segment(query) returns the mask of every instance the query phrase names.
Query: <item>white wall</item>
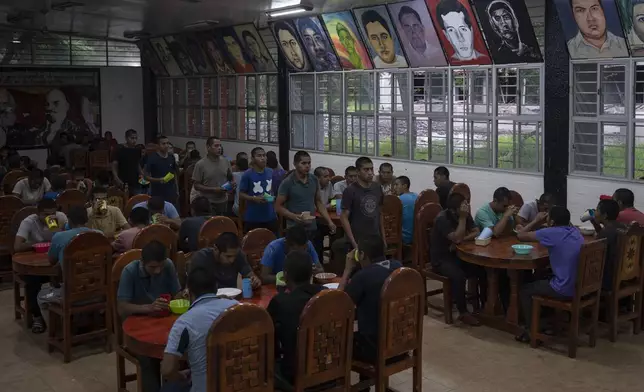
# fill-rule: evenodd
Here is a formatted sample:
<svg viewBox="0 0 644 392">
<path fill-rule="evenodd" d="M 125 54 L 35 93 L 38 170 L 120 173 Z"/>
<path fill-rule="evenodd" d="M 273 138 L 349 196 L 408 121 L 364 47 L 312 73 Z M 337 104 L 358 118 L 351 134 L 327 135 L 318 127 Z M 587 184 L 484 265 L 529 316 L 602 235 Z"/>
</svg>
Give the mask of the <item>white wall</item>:
<svg viewBox="0 0 644 392">
<path fill-rule="evenodd" d="M 635 198 L 635 207 L 644 211 L 644 184 L 636 182 L 622 181 L 611 179 L 603 179 L 583 177 L 579 177 L 569 174 L 567 184 L 567 205 L 570 212 L 573 224 L 580 224 L 579 218 L 584 211 L 589 208 L 596 208 L 600 195 L 604 194 L 608 195 L 612 195 L 617 188 L 627 188 L 634 192 Z"/>
<path fill-rule="evenodd" d="M 142 73 L 142 67 L 104 67 L 100 69 L 101 93 L 101 106 L 102 128 L 103 133 L 110 130 L 119 143 L 125 142 L 125 131 L 131 128 L 137 130 L 140 136 L 141 143 L 143 143 L 144 125 L 144 115 Z"/>
</svg>

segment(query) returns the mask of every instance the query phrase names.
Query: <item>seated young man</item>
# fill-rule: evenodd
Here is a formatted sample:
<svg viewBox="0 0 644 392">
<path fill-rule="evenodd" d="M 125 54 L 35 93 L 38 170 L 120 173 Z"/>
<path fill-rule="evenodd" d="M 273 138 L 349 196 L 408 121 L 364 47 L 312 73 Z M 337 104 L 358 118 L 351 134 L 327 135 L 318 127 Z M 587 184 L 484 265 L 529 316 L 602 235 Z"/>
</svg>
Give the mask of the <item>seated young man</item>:
<svg viewBox="0 0 644 392">
<path fill-rule="evenodd" d="M 204 259 L 198 260 L 193 259 L 190 265 L 187 280 L 187 287 L 190 294 L 191 305 L 190 309 L 175 321 L 169 334 L 161 366 L 161 373 L 166 380 L 161 392 L 205 392 L 207 388 L 207 341 L 210 328 L 215 320 L 227 309 L 237 304 L 235 300 L 220 298 L 216 295 L 218 288 L 214 270 L 216 267 L 211 260 Z M 182 358 L 186 359 L 190 368 L 189 372 L 180 370 L 180 365 Z"/>
<path fill-rule="evenodd" d="M 475 225 L 469 212 L 470 208 L 463 194 L 453 193 L 447 197 L 446 204 L 447 208 L 439 213 L 435 220 L 431 235 L 431 245 L 430 250 L 432 267 L 433 271 L 448 278 L 452 288 L 452 297 L 459 313 L 458 319 L 465 324 L 479 327 L 480 321 L 469 313 L 466 304 L 466 283 L 468 277 L 479 277 L 482 301 L 485 302 L 486 288 L 486 277 L 484 268 L 461 261 L 457 256 L 454 246 L 464 241 L 471 241 L 481 232 Z"/>
<path fill-rule="evenodd" d="M 358 240 L 358 247 L 346 255 L 345 268 L 339 287 L 340 290 L 344 290 L 352 299 L 356 306 L 356 319 L 358 323 L 358 331 L 354 333 L 354 340 L 353 359 L 374 364 L 377 354 L 380 301 L 382 288 L 386 280 L 392 272 L 402 266 L 398 261 L 386 259 L 384 245 L 379 235 L 368 235 Z M 360 265 L 361 269 L 353 273 L 356 262 Z"/>
<path fill-rule="evenodd" d="M 537 241 L 542 245 L 548 248 L 549 257 L 553 275 L 551 279 L 538 280 L 524 285 L 519 294 L 527 330 L 515 338 L 521 342 L 530 342 L 529 331 L 531 327 L 532 308 L 533 302 L 532 297 L 536 295 L 557 298 L 569 298 L 574 296 L 580 250 L 584 243 L 584 238 L 576 227 L 570 225 L 570 212 L 563 206 L 552 206 L 548 215 L 549 220 L 548 227 L 537 231 L 527 232 L 520 232 L 517 236 L 520 241 Z"/>
<path fill-rule="evenodd" d="M 333 185 L 333 197 L 336 199 L 341 199 L 345 190 L 352 184 L 356 182 L 358 175 L 358 169 L 354 166 L 348 166 L 345 170 L 345 180 L 339 181 Z"/>
<path fill-rule="evenodd" d="M 149 225 L 150 219 L 150 215 L 148 210 L 142 207 L 138 207 L 133 209 L 130 213 L 128 223 L 129 221 L 130 228 L 124 230 L 119 233 L 118 234 L 112 244 L 113 249 L 117 253 L 122 253 L 132 249 L 132 244 L 137 234 L 144 228 Z"/>
<path fill-rule="evenodd" d="M 200 260 L 207 260 L 215 265 L 215 275 L 219 288 L 237 288 L 238 274 L 243 278 L 250 278 L 253 288 L 257 288 L 262 285 L 260 279 L 253 273 L 245 255 L 240 249 L 240 243 L 238 237 L 235 233 L 225 232 L 220 235 L 215 242 L 214 247 L 208 248 L 204 248 L 192 254 L 191 261 Z"/>
<path fill-rule="evenodd" d="M 152 222 L 165 224 L 174 230 L 179 230 L 181 224 L 181 220 L 179 214 L 173 204 L 165 201 L 161 196 L 153 196 L 147 201 L 136 204 L 133 208 L 139 207 L 143 207 L 149 210 Z"/>
<path fill-rule="evenodd" d="M 292 385 L 294 381 L 297 353 L 297 337 L 301 313 L 311 298 L 325 288 L 321 285 L 311 284 L 311 280 L 313 272 L 311 256 L 306 251 L 299 250 L 290 252 L 286 257 L 284 265 L 284 277 L 289 292 L 278 293 L 271 301 L 267 309 L 273 321 L 275 329 L 275 347 L 276 357 L 282 360 L 276 364 L 275 372 L 280 375 L 287 382 Z"/>
<path fill-rule="evenodd" d="M 185 252 L 193 252 L 199 250 L 199 235 L 202 225 L 212 216 L 210 200 L 203 196 L 199 196 L 191 202 L 191 216 L 182 221 L 179 230 L 179 248 Z"/>
<path fill-rule="evenodd" d="M 493 195 L 493 201 L 482 206 L 476 213 L 475 218 L 475 223 L 482 232 L 486 227 L 492 229 L 494 237 L 499 237 L 503 235 L 511 233 L 515 223 L 513 216 L 518 212 L 518 208 L 510 204 L 509 200 L 511 195 L 509 190 L 503 187 L 496 189 Z"/>
<path fill-rule="evenodd" d="M 51 191 L 51 183 L 45 178 L 42 170 L 36 168 L 31 170 L 27 178 L 23 178 L 16 183 L 13 189 L 12 193 L 20 198 L 25 204 L 32 205 L 36 204 L 41 200 L 42 200 L 45 193 Z"/>
<path fill-rule="evenodd" d="M 517 215 L 516 227 L 518 231 L 533 231 L 547 223 L 547 212 L 552 205 L 555 205 L 554 196 L 548 193 L 543 193 L 539 199 L 524 204 L 520 209 Z M 529 228 L 526 227 L 532 223 L 534 224 Z"/>
<path fill-rule="evenodd" d="M 643 213 L 634 207 L 634 193 L 630 189 L 624 188 L 620 188 L 615 191 L 612 198 L 618 203 L 620 211 L 618 216 L 617 221 L 627 224 L 634 222 L 637 222 L 640 226 L 644 226 L 644 213 Z"/>
<path fill-rule="evenodd" d="M 264 284 L 274 284 L 276 280 L 276 274 L 283 271 L 285 258 L 289 252 L 297 250 L 306 251 L 311 257 L 313 264 L 314 273 L 324 272 L 317 254 L 312 244 L 307 238 L 306 230 L 302 227 L 298 225 L 288 228 L 285 237 L 277 239 L 268 244 L 261 259 L 262 271 L 262 275 L 261 279 Z"/>
<path fill-rule="evenodd" d="M 87 213 L 89 220 L 88 227 L 99 230 L 105 234 L 108 238 L 112 238 L 118 231 L 128 229 L 130 228 L 130 226 L 119 208 L 107 204 L 107 190 L 101 186 L 92 188 L 92 205 L 87 209 Z"/>
<path fill-rule="evenodd" d="M 402 214 L 402 228 L 403 242 L 405 245 L 409 245 L 413 242 L 414 219 L 414 209 L 416 200 L 418 196 L 416 193 L 410 192 L 410 179 L 406 176 L 399 176 L 394 182 L 394 192 L 400 199 L 403 207 Z"/>
<path fill-rule="evenodd" d="M 591 221 L 596 231 L 598 239 L 606 239 L 607 248 L 605 260 L 602 288 L 605 290 L 611 290 L 613 281 L 615 264 L 619 255 L 618 242 L 619 231 L 628 228 L 625 223 L 617 221 L 619 213 L 619 204 L 614 200 L 600 200 L 597 206 L 594 217 Z"/>
<path fill-rule="evenodd" d="M 125 267 L 122 273 L 117 294 L 118 310 L 122 320 L 131 315 L 153 315 L 159 312 L 168 310 L 169 304 L 161 295 L 167 294 L 174 297 L 180 292 L 180 286 L 173 262 L 167 258 L 167 251 L 165 246 L 157 241 L 152 241 L 143 247 L 141 260 L 134 261 Z M 141 356 L 137 356 L 141 367 L 143 392 L 158 392 L 161 384 L 160 363 L 158 359 Z"/>
</svg>

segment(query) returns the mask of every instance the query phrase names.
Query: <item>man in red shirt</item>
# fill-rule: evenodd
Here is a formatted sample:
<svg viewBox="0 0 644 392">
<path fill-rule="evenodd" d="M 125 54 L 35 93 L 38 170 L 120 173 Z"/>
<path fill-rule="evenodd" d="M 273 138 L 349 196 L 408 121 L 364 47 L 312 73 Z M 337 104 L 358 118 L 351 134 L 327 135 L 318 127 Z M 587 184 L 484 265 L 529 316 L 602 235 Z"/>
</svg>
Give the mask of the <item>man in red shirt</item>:
<svg viewBox="0 0 644 392">
<path fill-rule="evenodd" d="M 620 210 L 617 221 L 627 224 L 634 222 L 636 222 L 640 225 L 644 226 L 644 213 L 634 208 L 634 194 L 630 189 L 620 188 L 615 191 L 612 198 L 618 203 Z"/>
</svg>

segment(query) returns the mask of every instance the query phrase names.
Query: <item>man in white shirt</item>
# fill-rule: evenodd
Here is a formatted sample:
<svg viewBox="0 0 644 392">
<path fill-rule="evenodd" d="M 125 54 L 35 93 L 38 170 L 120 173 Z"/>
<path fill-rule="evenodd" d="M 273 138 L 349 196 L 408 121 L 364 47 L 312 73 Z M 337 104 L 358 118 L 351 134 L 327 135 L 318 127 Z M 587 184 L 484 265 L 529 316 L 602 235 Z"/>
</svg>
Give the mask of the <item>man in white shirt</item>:
<svg viewBox="0 0 644 392">
<path fill-rule="evenodd" d="M 336 199 L 341 199 L 344 191 L 348 186 L 357 181 L 357 174 L 358 174 L 356 166 L 348 166 L 345 170 L 345 180 L 337 182 L 333 187 L 333 197 Z"/>
<path fill-rule="evenodd" d="M 372 59 L 376 68 L 393 68 L 408 67 L 407 60 L 403 56 L 396 53 L 396 42 L 394 41 L 389 24 L 379 13 L 374 10 L 368 10 L 362 14 L 361 19 L 363 27 L 369 42 L 373 50 L 378 55 Z"/>
<path fill-rule="evenodd" d="M 32 205 L 38 203 L 43 197 L 44 193 L 51 191 L 51 185 L 48 179 L 44 177 L 42 170 L 38 169 L 33 169 L 29 174 L 29 176 L 18 181 L 14 187 L 12 193 L 17 196 L 26 204 Z"/>
<path fill-rule="evenodd" d="M 616 36 L 607 29 L 606 24 L 606 20 L 602 3 L 600 0 L 571 0 L 571 4 L 573 15 L 580 31 L 575 36 L 567 42 L 568 49 L 572 58 L 624 57 L 628 56 L 626 45 L 624 38 Z"/>
</svg>

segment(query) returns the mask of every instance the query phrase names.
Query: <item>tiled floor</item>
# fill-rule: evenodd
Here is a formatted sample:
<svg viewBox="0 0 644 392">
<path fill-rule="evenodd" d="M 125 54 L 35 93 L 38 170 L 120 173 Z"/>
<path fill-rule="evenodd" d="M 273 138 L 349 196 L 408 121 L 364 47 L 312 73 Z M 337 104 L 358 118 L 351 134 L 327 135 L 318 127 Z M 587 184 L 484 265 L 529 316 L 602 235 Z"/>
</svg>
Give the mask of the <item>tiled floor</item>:
<svg viewBox="0 0 644 392">
<path fill-rule="evenodd" d="M 580 348 L 577 360 L 571 360 L 564 354 L 544 349 L 534 350 L 514 342 L 513 336 L 484 327 L 466 328 L 459 326 L 446 326 L 437 316 L 425 317 L 423 364 L 423 391 L 438 392 L 463 392 L 470 391 L 483 392 L 558 391 L 602 392 L 613 391 L 644 391 L 642 372 L 644 361 L 644 334 L 635 337 L 625 330 L 616 344 L 612 344 L 604 339 L 599 340 L 597 349 Z M 0 390 L 10 392 L 116 392 L 115 357 L 104 353 L 98 348 L 93 351 L 83 350 L 83 356 L 75 355 L 71 363 L 63 364 L 61 354 L 47 354 L 43 335 L 36 337 L 23 329 L 22 325 L 13 320 L 12 291 L 0 291 Z M 393 377 L 390 385 L 401 391 L 411 391 L 411 373 L 407 372 Z"/>
</svg>

